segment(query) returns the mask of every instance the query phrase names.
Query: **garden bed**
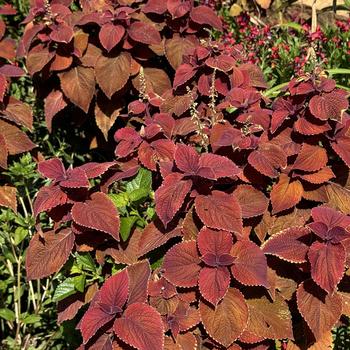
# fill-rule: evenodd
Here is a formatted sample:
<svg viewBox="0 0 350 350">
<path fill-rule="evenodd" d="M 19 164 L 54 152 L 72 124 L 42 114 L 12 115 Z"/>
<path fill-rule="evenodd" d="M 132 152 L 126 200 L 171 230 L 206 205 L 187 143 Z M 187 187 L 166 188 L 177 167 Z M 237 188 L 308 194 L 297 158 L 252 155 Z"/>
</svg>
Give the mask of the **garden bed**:
<svg viewBox="0 0 350 350">
<path fill-rule="evenodd" d="M 348 324 L 349 311 L 350 196 L 349 173 L 350 161 L 349 110 L 350 74 L 350 26 L 348 3 L 337 3 L 336 13 L 323 14 L 323 3 L 311 10 L 282 2 L 135 1 L 18 0 L 0 7 L 0 207 L 0 347 L 5 349 L 176 350 L 211 349 L 291 350 L 348 349 L 350 340 Z"/>
</svg>

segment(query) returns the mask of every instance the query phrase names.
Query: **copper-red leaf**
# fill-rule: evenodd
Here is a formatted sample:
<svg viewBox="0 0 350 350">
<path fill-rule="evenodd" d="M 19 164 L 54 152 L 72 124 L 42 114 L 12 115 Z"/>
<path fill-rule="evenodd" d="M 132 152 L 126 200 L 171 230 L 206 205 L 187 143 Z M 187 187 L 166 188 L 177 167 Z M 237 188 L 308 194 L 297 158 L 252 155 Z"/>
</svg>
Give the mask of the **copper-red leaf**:
<svg viewBox="0 0 350 350">
<path fill-rule="evenodd" d="M 240 205 L 234 195 L 225 193 L 220 191 L 213 191 L 210 195 L 206 196 L 202 195 L 197 196 L 195 200 L 195 208 L 198 215 L 204 224 L 209 227 L 234 232 L 241 233 L 242 229 L 242 217 Z"/>
<path fill-rule="evenodd" d="M 7 64 L 3 64 L 5 65 L 0 66 L 0 74 L 1 74 L 8 77 L 20 77 L 24 75 L 25 75 L 25 73 L 21 68 L 14 65 Z"/>
<path fill-rule="evenodd" d="M 224 72 L 227 72 L 231 70 L 235 67 L 236 63 L 235 59 L 231 56 L 223 54 L 220 55 L 216 57 L 211 57 L 206 60 L 206 65 L 214 69 L 217 69 Z"/>
<path fill-rule="evenodd" d="M 151 268 L 147 259 L 143 261 L 137 263 L 127 267 L 128 274 L 129 278 L 129 292 L 128 303 L 129 305 L 138 302 L 147 303 L 147 295 L 148 295 L 147 291 L 148 283 L 151 273 Z"/>
<path fill-rule="evenodd" d="M 202 256 L 203 256 L 209 253 L 218 256 L 218 257 L 223 254 L 229 254 L 232 246 L 232 234 L 226 231 L 215 231 L 210 229 L 204 226 L 198 234 L 197 242 L 199 251 Z"/>
<path fill-rule="evenodd" d="M 72 250 L 75 238 L 74 235 L 70 229 L 64 229 L 57 233 L 54 231 L 49 231 L 43 234 L 42 238 L 38 233 L 34 235 L 30 242 L 26 257 L 26 271 L 28 280 L 39 279 L 50 275 L 58 271 L 64 264 L 67 260 Z"/>
<path fill-rule="evenodd" d="M 186 174 L 191 175 L 195 175 L 198 171 L 200 155 L 197 152 L 194 147 L 182 144 L 178 144 L 175 151 L 174 158 L 177 166 L 180 170 Z"/>
<path fill-rule="evenodd" d="M 324 206 L 312 208 L 311 215 L 314 221 L 308 225 L 314 233 L 318 236 L 323 240 L 334 243 L 339 243 L 344 240 L 350 238 L 350 232 L 347 230 L 350 225 L 350 217 L 332 208 Z"/>
<path fill-rule="evenodd" d="M 61 87 L 66 97 L 73 103 L 82 109 L 86 113 L 88 112 L 91 101 L 95 92 L 95 76 L 93 68 L 87 68 L 80 66 L 78 66 L 65 72 L 58 74 L 61 82 Z"/>
<path fill-rule="evenodd" d="M 297 263 L 303 263 L 307 261 L 307 254 L 312 241 L 311 231 L 306 227 L 293 227 L 282 231 L 274 235 L 268 240 L 263 244 L 262 249 L 265 254 L 269 254 L 277 256 L 282 259 L 290 262 Z"/>
<path fill-rule="evenodd" d="M 247 240 L 237 241 L 233 246 L 231 250 L 231 254 L 235 259 L 231 269 L 233 276 L 241 283 L 245 285 L 254 286 L 262 285 L 263 286 L 268 287 L 267 274 L 267 261 L 263 251 L 256 244 L 252 242 Z"/>
<path fill-rule="evenodd" d="M 158 162 L 168 162 L 173 160 L 175 149 L 175 144 L 170 140 L 164 139 L 160 139 L 152 142 L 153 143 L 143 142 L 140 146 L 138 152 L 139 159 L 142 164 L 147 168 L 151 170 L 156 171 Z"/>
<path fill-rule="evenodd" d="M 84 344 L 87 343 L 90 338 L 95 335 L 98 330 L 103 326 L 110 321 L 115 317 L 113 314 L 109 314 L 105 312 L 98 306 L 94 306 L 89 308 L 84 315 L 80 324 L 80 330 L 82 334 Z"/>
<path fill-rule="evenodd" d="M 171 39 L 167 39 L 165 42 L 165 54 L 168 60 L 172 67 L 176 70 L 183 62 L 183 56 L 189 48 L 193 47 L 193 46 L 196 41 L 192 38 L 187 36 L 183 37 L 178 36 L 180 35 L 175 34 Z M 165 1 L 161 0 L 161 3 Z"/>
<path fill-rule="evenodd" d="M 131 59 L 129 53 L 123 51 L 119 55 L 111 57 L 104 56 L 100 56 L 96 63 L 95 69 L 96 79 L 97 82 L 107 97 L 111 99 L 112 95 L 123 88 L 129 80 L 130 73 Z"/>
<path fill-rule="evenodd" d="M 293 338 L 292 320 L 291 313 L 287 304 L 283 297 L 277 294 L 275 300 L 271 302 L 268 298 L 264 296 L 256 299 L 248 299 L 247 303 L 249 307 L 249 312 L 250 316 L 248 324 L 247 330 L 258 336 L 265 338 L 275 339 L 288 338 Z"/>
<path fill-rule="evenodd" d="M 134 41 L 149 45 L 157 45 L 161 43 L 161 37 L 159 33 L 155 28 L 155 27 L 147 23 L 143 22 L 133 22 L 130 26 L 128 30 L 129 35 Z"/>
<path fill-rule="evenodd" d="M 162 349 L 164 340 L 163 335 L 164 329 L 162 320 L 160 314 L 152 307 L 146 304 L 140 303 L 134 303 L 128 307 L 122 316 L 115 321 L 113 328 L 116 335 L 126 343 L 139 350 Z"/>
<path fill-rule="evenodd" d="M 215 28 L 215 29 L 222 30 L 222 25 L 221 21 L 214 11 L 210 8 L 206 6 L 198 6 L 193 8 L 190 14 L 191 19 L 195 22 L 202 25 L 205 24 L 209 25 Z"/>
<path fill-rule="evenodd" d="M 79 328 L 82 334 L 84 343 L 86 343 L 101 327 L 114 318 L 116 314 L 121 312 L 128 296 L 128 291 L 129 281 L 127 272 L 124 268 L 124 270 L 108 278 L 103 285 L 92 301 L 89 308 L 84 315 L 79 326 Z"/>
<path fill-rule="evenodd" d="M 51 158 L 51 159 L 43 161 L 38 164 L 38 170 L 40 174 L 47 178 L 57 181 L 61 181 L 61 180 L 65 179 L 66 173 L 64 166 L 61 160 L 57 158 Z"/>
<path fill-rule="evenodd" d="M 172 173 L 167 176 L 164 180 L 162 185 L 155 193 L 156 210 L 157 214 L 162 221 L 165 226 L 171 221 L 184 202 L 185 198 L 189 192 L 192 186 L 192 180 L 184 180 L 182 175 L 177 173 Z"/>
<path fill-rule="evenodd" d="M 10 97 L 5 107 L 1 112 L 5 118 L 15 123 L 19 126 L 24 126 L 29 129 L 32 130 L 33 124 L 33 114 L 31 108 L 26 104 L 18 100 L 13 97 Z"/>
<path fill-rule="evenodd" d="M 297 299 L 298 309 L 313 333 L 316 339 L 321 338 L 325 332 L 330 331 L 339 319 L 342 313 L 342 297 L 337 293 L 331 294 L 327 294 L 311 280 L 307 280 L 298 286 L 297 295 Z"/>
<path fill-rule="evenodd" d="M 310 183 L 315 184 L 322 184 L 329 181 L 331 179 L 335 177 L 335 175 L 333 172 L 330 167 L 325 167 L 320 170 L 314 173 L 302 175 L 299 175 L 300 178 Z"/>
<path fill-rule="evenodd" d="M 298 180 L 291 182 L 288 176 L 284 174 L 281 174 L 279 182 L 274 185 L 271 192 L 270 197 L 272 205 L 272 213 L 275 214 L 290 208 L 294 206 L 300 202 L 302 198 L 303 192 L 304 192 L 302 184 Z"/>
<path fill-rule="evenodd" d="M 116 164 L 115 162 L 106 162 L 102 163 L 92 162 L 88 162 L 79 167 L 79 169 L 84 171 L 88 179 L 98 177 L 104 174 L 110 168 Z"/>
<path fill-rule="evenodd" d="M 331 146 L 333 149 L 337 154 L 345 163 L 349 168 L 350 166 L 350 138 L 348 137 L 340 137 L 336 139 L 336 142 L 331 142 Z"/>
<path fill-rule="evenodd" d="M 315 146 L 304 143 L 299 154 L 298 155 L 293 167 L 295 169 L 306 171 L 310 172 L 317 171 L 326 166 L 328 160 L 327 153 L 325 149 L 319 146 Z"/>
<path fill-rule="evenodd" d="M 196 71 L 196 69 L 194 69 L 194 67 L 189 64 L 186 63 L 181 65 L 176 70 L 173 84 L 175 89 L 179 86 L 184 84 L 190 80 L 195 75 Z"/>
<path fill-rule="evenodd" d="M 52 120 L 55 115 L 66 107 L 67 105 L 66 101 L 64 99 L 62 92 L 58 90 L 54 91 L 53 91 L 46 97 L 45 102 L 45 119 L 48 130 L 51 132 L 52 128 Z"/>
<path fill-rule="evenodd" d="M 60 186 L 67 188 L 86 188 L 90 186 L 86 172 L 79 168 L 75 168 L 73 169 L 71 168 L 67 170 L 66 175 L 64 179 L 60 180 Z"/>
<path fill-rule="evenodd" d="M 56 42 L 64 43 L 68 43 L 72 40 L 74 33 L 72 27 L 64 23 L 58 23 L 60 24 L 55 24 L 51 25 L 52 32 L 49 35 L 52 40 Z"/>
<path fill-rule="evenodd" d="M 286 167 L 287 163 L 287 156 L 281 147 L 273 144 L 262 144 L 258 150 L 254 151 L 248 156 L 248 160 L 249 164 L 259 172 L 264 175 L 272 178 L 277 177 L 279 173 L 278 169 Z"/>
<path fill-rule="evenodd" d="M 326 93 L 322 95 L 317 95 L 311 98 L 309 105 L 310 110 L 313 115 L 317 118 L 324 120 L 330 119 L 335 120 L 340 122 L 342 121 L 343 113 L 348 109 L 349 105 L 348 100 L 345 94 L 340 91 L 335 90 L 329 93 Z"/>
<path fill-rule="evenodd" d="M 229 158 L 222 156 L 217 155 L 210 153 L 205 153 L 200 156 L 199 162 L 199 167 L 197 173 L 200 176 L 210 179 L 215 179 L 227 177 L 233 177 L 239 174 L 240 170 Z"/>
<path fill-rule="evenodd" d="M 5 207 L 10 208 L 15 212 L 17 212 L 17 196 L 16 198 L 17 191 L 15 187 L 9 186 L 0 186 L 0 206 L 4 206 Z"/>
<path fill-rule="evenodd" d="M 165 256 L 163 264 L 164 276 L 168 281 L 177 286 L 184 287 L 192 287 L 197 285 L 198 276 L 200 269 L 199 262 L 200 264 L 200 259 L 198 255 L 196 243 L 195 241 L 189 241 L 178 244 L 174 246 L 169 250 Z"/>
<path fill-rule="evenodd" d="M 91 199 L 86 201 L 85 203 L 75 203 L 71 211 L 73 220 L 79 225 L 89 228 L 105 232 L 109 234 L 117 240 L 119 240 L 119 227 L 120 223 L 119 214 L 117 209 L 111 200 L 105 194 L 100 192 L 96 192 L 91 195 Z"/>
<path fill-rule="evenodd" d="M 181 230 L 178 228 L 174 228 L 176 229 L 170 231 L 168 230 L 162 230 L 156 226 L 152 221 L 144 229 L 141 237 L 139 243 L 139 255 L 142 256 L 168 242 L 171 238 L 181 236 Z"/>
<path fill-rule="evenodd" d="M 60 187 L 56 185 L 46 186 L 41 188 L 37 194 L 34 203 L 34 216 L 36 217 L 39 213 L 50 210 L 58 206 L 66 203 L 68 198 L 66 193 L 62 191 Z"/>
<path fill-rule="evenodd" d="M 162 14 L 167 11 L 167 9 L 166 2 L 165 2 L 162 0 L 149 0 L 142 9 L 142 12 L 147 13 L 151 13 Z"/>
<path fill-rule="evenodd" d="M 249 218 L 261 215 L 265 213 L 268 207 L 269 201 L 267 197 L 260 191 L 249 185 L 239 185 L 233 193 L 237 199 L 241 207 L 242 211 L 242 218 Z"/>
<path fill-rule="evenodd" d="M 125 34 L 125 30 L 123 26 L 119 25 L 115 25 L 110 23 L 105 23 L 101 28 L 99 34 L 99 38 L 102 45 L 108 52 L 112 50 L 121 40 Z"/>
<path fill-rule="evenodd" d="M 12 125 L 5 121 L 0 119 L 0 133 L 5 141 L 6 147 L 10 155 L 13 155 L 21 153 L 32 150 L 36 146 L 30 139 L 21 129 L 14 125 Z"/>
<path fill-rule="evenodd" d="M 227 348 L 242 334 L 247 325 L 249 316 L 248 307 L 244 298 L 240 291 L 234 288 L 229 288 L 228 292 L 220 303 L 215 308 L 205 302 L 201 301 L 199 307 L 203 325 L 209 336 L 217 342 Z"/>
<path fill-rule="evenodd" d="M 199 274 L 198 284 L 201 295 L 205 299 L 215 306 L 225 295 L 229 287 L 230 283 L 230 273 L 227 267 L 222 267 L 206 267 L 202 268 Z"/>
<path fill-rule="evenodd" d="M 104 302 L 102 303 L 109 306 L 112 308 L 116 306 L 122 309 L 127 299 L 129 291 L 129 280 L 128 271 L 125 269 L 108 278 L 104 283 L 99 292 L 99 301 Z"/>
<path fill-rule="evenodd" d="M 308 257 L 311 267 L 311 275 L 314 281 L 322 288 L 329 293 L 331 293 L 335 290 L 343 275 L 345 270 L 346 254 L 345 250 L 342 244 L 339 243 L 335 244 L 329 243 L 313 242 L 308 253 Z"/>
</svg>

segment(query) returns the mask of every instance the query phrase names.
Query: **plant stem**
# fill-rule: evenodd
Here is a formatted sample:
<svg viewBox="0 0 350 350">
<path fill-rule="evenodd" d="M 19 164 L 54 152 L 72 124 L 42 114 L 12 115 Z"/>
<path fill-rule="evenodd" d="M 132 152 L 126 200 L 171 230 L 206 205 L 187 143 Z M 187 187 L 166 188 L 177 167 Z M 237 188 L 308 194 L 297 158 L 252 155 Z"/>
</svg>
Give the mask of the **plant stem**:
<svg viewBox="0 0 350 350">
<path fill-rule="evenodd" d="M 37 308 L 35 310 L 35 314 L 37 314 L 40 308 L 41 294 L 41 285 L 40 280 L 37 280 Z"/>
<path fill-rule="evenodd" d="M 36 310 L 37 306 L 35 298 L 35 294 L 32 281 L 29 281 L 29 288 L 31 296 L 31 302 L 32 300 L 34 310 Z"/>
<path fill-rule="evenodd" d="M 34 211 L 32 203 L 32 199 L 31 199 L 29 191 L 27 186 L 26 185 L 25 190 L 27 199 L 30 207 L 31 213 L 33 215 L 34 215 Z"/>
<path fill-rule="evenodd" d="M 21 344 L 21 333 L 20 335 L 21 325 L 20 319 L 21 311 L 21 269 L 22 257 L 20 254 L 17 260 L 17 289 L 16 287 L 17 292 L 17 296 L 16 300 L 18 313 L 17 327 L 16 332 L 16 341 L 19 343 L 17 344 Z"/>
<path fill-rule="evenodd" d="M 22 197 L 19 197 L 20 202 L 24 212 L 26 218 L 27 216 L 28 218 L 28 212 L 25 205 L 24 201 Z"/>
</svg>

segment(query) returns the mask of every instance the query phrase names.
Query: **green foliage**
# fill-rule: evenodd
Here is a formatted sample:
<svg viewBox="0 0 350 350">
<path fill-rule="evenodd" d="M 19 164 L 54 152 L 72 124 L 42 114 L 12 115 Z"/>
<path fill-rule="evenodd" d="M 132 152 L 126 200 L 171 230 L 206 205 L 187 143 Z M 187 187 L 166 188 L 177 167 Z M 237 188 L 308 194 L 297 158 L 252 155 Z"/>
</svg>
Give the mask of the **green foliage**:
<svg viewBox="0 0 350 350">
<path fill-rule="evenodd" d="M 151 221 L 155 214 L 154 203 L 150 200 L 154 197 L 154 193 L 152 190 L 152 173 L 148 170 L 142 167 L 135 178 L 127 182 L 124 181 L 117 190 L 117 193 L 111 193 L 108 195 L 118 209 L 121 215 L 120 228 L 120 233 L 123 241 L 127 240 L 134 226 L 141 228 L 145 227 L 147 223 Z"/>
<path fill-rule="evenodd" d="M 350 348 L 350 331 L 349 320 L 346 320 L 346 324 L 335 329 L 333 334 L 334 342 L 334 350 L 345 350 Z"/>
<path fill-rule="evenodd" d="M 55 320 L 56 316 L 55 305 L 52 299 L 54 289 L 51 277 L 43 281 L 27 282 L 25 275 L 25 253 L 35 229 L 35 220 L 32 213 L 32 200 L 38 189 L 43 184 L 35 170 L 36 164 L 30 154 L 25 154 L 10 164 L 8 170 L 1 175 L 17 187 L 19 207 L 17 215 L 10 209 L 1 209 L 0 216 L 0 334 L 4 335 L 1 344 L 1 348 L 11 350 L 29 349 L 33 350 L 46 349 L 62 349 L 64 344 L 61 337 L 57 337 L 61 332 Z"/>
</svg>

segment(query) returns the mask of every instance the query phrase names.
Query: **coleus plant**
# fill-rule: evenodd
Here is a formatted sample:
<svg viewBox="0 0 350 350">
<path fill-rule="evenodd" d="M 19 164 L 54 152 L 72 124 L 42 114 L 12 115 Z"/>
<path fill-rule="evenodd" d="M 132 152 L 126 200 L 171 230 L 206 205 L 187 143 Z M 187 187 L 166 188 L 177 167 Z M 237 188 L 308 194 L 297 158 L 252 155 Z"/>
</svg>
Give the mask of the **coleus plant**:
<svg viewBox="0 0 350 350">
<path fill-rule="evenodd" d="M 29 246 L 26 263 L 28 279 L 38 279 L 66 268 L 72 252 L 90 252 L 100 266 L 105 282 L 89 297 L 91 285 L 85 287 L 77 299 L 62 300 L 59 307 L 61 321 L 77 317 L 79 309 L 91 300 L 78 325 L 83 337 L 82 349 L 126 349 L 130 346 L 143 350 L 163 349 L 274 349 L 283 340 L 281 348 L 301 349 L 331 346 L 333 327 L 339 323 L 342 315 L 349 315 L 348 273 L 350 196 L 348 173 L 349 122 L 347 93 L 340 89 L 319 69 L 308 75 L 293 79 L 282 95 L 273 101 L 263 96 L 265 84 L 260 70 L 252 65 L 239 65 L 234 55 L 224 54 L 219 43 L 210 40 L 189 50 L 178 65 L 170 87 L 159 97 L 131 101 L 126 127 L 118 129 L 115 134 L 117 161 L 104 163 L 90 163 L 66 170 L 57 158 L 39 163 L 38 171 L 52 182 L 40 190 L 34 204 L 36 216 L 44 212 L 51 218 L 51 228 L 39 227 Z M 131 223 L 127 235 L 122 234 L 122 217 L 130 215 L 125 209 L 133 196 L 140 208 L 155 206 L 156 216 L 149 216 L 140 223 Z M 153 174 L 147 202 L 142 201 L 143 196 L 119 193 L 126 180 L 134 183 L 127 188 L 133 189 L 147 170 Z M 167 11 L 172 14 L 170 4 L 177 4 L 193 22 L 193 8 L 186 10 L 186 2 L 167 1 Z M 148 7 L 163 14 L 164 2 L 149 1 L 138 13 Z M 96 13 L 85 3 L 88 21 L 96 17 Z M 44 27 L 50 42 L 54 29 Z M 113 25 L 120 25 L 114 16 Z"/>
<path fill-rule="evenodd" d="M 346 266 L 346 242 L 349 238 L 349 233 L 347 229 L 349 225 L 349 218 L 345 215 L 338 212 L 331 208 L 321 206 L 312 209 L 311 214 L 313 222 L 304 227 L 297 227 L 285 230 L 267 240 L 263 246 L 264 253 L 275 255 L 290 262 L 299 264 L 309 262 L 312 279 L 323 289 L 328 293 L 333 294 L 344 274 Z M 285 250 L 285 242 L 288 241 L 288 246 L 293 250 Z M 281 245 L 281 240 L 285 240 Z"/>
<path fill-rule="evenodd" d="M 79 326 L 82 333 L 84 343 L 86 343 L 91 337 L 95 335 L 97 330 L 109 323 L 113 320 L 113 331 L 117 337 L 128 344 L 140 349 L 163 348 L 163 338 L 164 326 L 160 314 L 151 306 L 147 305 L 147 285 L 151 270 L 147 260 L 129 267 L 107 279 L 102 287 L 95 295 Z M 110 349 L 112 344 L 110 338 L 106 338 L 110 341 Z"/>
<path fill-rule="evenodd" d="M 266 349 L 272 346 L 271 340 L 289 339 L 288 346 L 303 348 L 332 341 L 328 335 L 342 314 L 347 314 L 347 264 L 349 233 L 348 204 L 349 190 L 337 182 L 345 180 L 336 175 L 343 167 L 333 149 L 334 138 L 347 127 L 347 114 L 342 110 L 340 120 L 327 119 L 329 126 L 316 144 L 315 133 L 300 139 L 291 128 L 304 117 L 318 125 L 307 106 L 307 101 L 325 92 L 316 90 L 294 94 L 292 81 L 289 94 L 276 100 L 271 111 L 264 106 L 263 122 L 268 118 L 267 128 L 253 128 L 253 135 L 238 127 L 247 116 L 247 105 L 239 107 L 232 113 L 223 112 L 225 122 L 206 127 L 209 145 L 205 146 L 198 137 L 190 137 L 198 131 L 190 128 L 180 139 L 176 132 L 176 120 L 191 119 L 185 116 L 175 120 L 169 113 L 158 113 L 145 119 L 146 125 L 139 130 L 128 127 L 117 132 L 119 162 L 91 163 L 66 171 L 58 159 L 49 160 L 39 164 L 39 171 L 54 182 L 40 191 L 35 203 L 36 212 L 46 211 L 55 222 L 54 231 L 40 232 L 33 239 L 27 254 L 28 278 L 40 278 L 59 270 L 69 257 L 72 250 L 95 252 L 96 261 L 107 266 L 110 258 L 117 264 L 127 265 L 126 269 L 109 277 L 94 297 L 78 326 L 83 336 L 84 348 L 99 346 L 125 348 L 128 344 L 139 349 L 167 348 L 245 348 L 258 344 Z M 140 165 L 147 166 L 146 158 L 139 157 L 141 143 L 151 144 L 163 140 L 166 157 L 154 147 L 150 168 L 154 172 L 155 208 L 159 218 L 142 228 L 133 229 L 126 241 L 119 236 L 120 217 L 111 197 L 105 194 L 113 182 L 134 177 Z M 132 287 L 144 296 L 134 302 L 116 282 L 137 269 Z M 152 258 L 152 250 L 165 252 L 163 263 L 152 272 L 144 257 Z M 66 320 L 75 317 L 78 309 L 68 302 L 60 312 Z M 297 101 L 294 112 L 280 112 L 276 106 L 285 104 L 293 99 Z M 299 85 L 314 79 L 313 84 L 334 83 L 316 75 L 300 79 Z M 270 125 L 279 114 L 285 114 L 278 130 L 270 131 Z M 88 178 L 103 177 L 99 185 L 92 186 Z M 231 91 L 222 103 L 230 102 L 237 91 Z M 47 191 L 57 191 L 60 195 L 45 195 Z M 145 322 L 135 316 L 141 313 L 145 315 Z M 53 260 L 51 253 L 61 252 Z M 176 244 L 169 249 L 169 239 Z M 183 144 L 181 140 L 188 140 L 189 145 Z M 144 337 L 135 336 L 140 331 Z"/>
<path fill-rule="evenodd" d="M 26 26 L 18 54 L 25 57 L 27 68 L 30 74 L 36 77 L 38 92 L 45 100 L 45 115 L 48 129 L 51 130 L 53 117 L 70 106 L 76 106 L 83 112 L 94 116 L 97 126 L 101 131 L 105 139 L 119 116 L 128 111 L 123 107 L 139 97 L 140 101 L 149 100 L 155 104 L 171 85 L 170 79 L 173 75 L 173 71 L 182 63 L 182 57 L 188 48 L 198 45 L 201 38 L 206 38 L 210 35 L 206 29 L 221 29 L 221 22 L 213 10 L 204 6 L 195 7 L 192 0 L 180 1 L 89 1 L 81 0 L 78 6 L 70 7 L 73 1 L 61 0 L 38 0 L 33 2 L 30 13 L 24 22 Z"/>
<path fill-rule="evenodd" d="M 32 150 L 36 146 L 22 129 L 32 130 L 33 122 L 33 116 L 30 107 L 9 94 L 10 90 L 11 78 L 17 78 L 26 74 L 17 64 L 16 59 L 16 49 L 17 45 L 15 40 L 6 35 L 6 25 L 4 20 L 0 18 L 0 169 L 7 169 L 8 157 Z M 15 211 L 17 207 L 16 196 L 16 189 L 10 185 L 0 186 L 0 205 L 11 208 Z M 0 16 L 11 16 L 16 14 L 16 10 L 10 5 L 4 5 L 0 7 Z"/>
</svg>

